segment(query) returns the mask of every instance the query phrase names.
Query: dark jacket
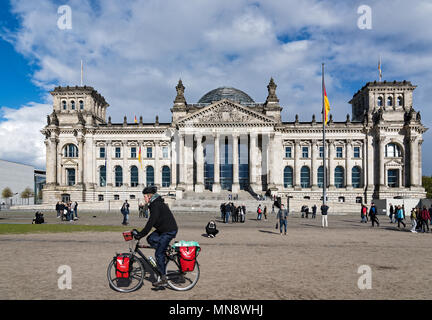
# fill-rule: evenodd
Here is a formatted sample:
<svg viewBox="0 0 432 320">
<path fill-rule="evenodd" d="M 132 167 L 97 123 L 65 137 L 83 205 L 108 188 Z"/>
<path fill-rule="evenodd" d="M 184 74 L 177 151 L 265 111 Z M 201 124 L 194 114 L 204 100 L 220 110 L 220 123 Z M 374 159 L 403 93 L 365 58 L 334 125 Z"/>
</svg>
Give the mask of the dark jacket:
<svg viewBox="0 0 432 320">
<path fill-rule="evenodd" d="M 168 206 L 165 203 L 163 199 L 159 196 L 154 200 L 150 203 L 149 208 L 150 212 L 150 216 L 148 221 L 144 228 L 139 232 L 139 237 L 145 237 L 151 230 L 153 226 L 157 232 L 162 233 L 173 231 L 178 231 L 178 227 L 174 217 Z"/>
</svg>

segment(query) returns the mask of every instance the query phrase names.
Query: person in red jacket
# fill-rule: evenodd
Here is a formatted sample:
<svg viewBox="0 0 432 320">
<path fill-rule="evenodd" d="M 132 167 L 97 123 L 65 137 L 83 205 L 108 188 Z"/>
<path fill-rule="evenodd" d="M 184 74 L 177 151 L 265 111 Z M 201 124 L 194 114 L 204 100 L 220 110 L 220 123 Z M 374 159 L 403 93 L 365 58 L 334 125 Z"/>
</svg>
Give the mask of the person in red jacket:
<svg viewBox="0 0 432 320">
<path fill-rule="evenodd" d="M 430 215 L 428 209 L 427 211 L 426 206 L 423 206 L 423 208 L 421 212 L 421 216 L 422 230 L 423 233 L 426 232 L 426 228 L 428 233 L 429 231 L 429 227 L 428 223 L 430 219 Z"/>
</svg>

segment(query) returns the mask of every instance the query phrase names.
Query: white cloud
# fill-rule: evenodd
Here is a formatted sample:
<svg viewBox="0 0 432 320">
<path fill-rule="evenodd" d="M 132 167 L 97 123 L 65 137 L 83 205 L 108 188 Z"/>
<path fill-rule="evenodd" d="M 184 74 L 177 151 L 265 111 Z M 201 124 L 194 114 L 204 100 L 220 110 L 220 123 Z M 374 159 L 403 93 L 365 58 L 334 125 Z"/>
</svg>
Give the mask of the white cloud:
<svg viewBox="0 0 432 320">
<path fill-rule="evenodd" d="M 125 113 L 129 119 L 143 114 L 144 121 L 153 121 L 158 112 L 161 121 L 171 121 L 170 109 L 176 93 L 175 86 L 179 78 L 183 80 L 187 102 L 194 103 L 208 91 L 222 85 L 233 86 L 243 90 L 259 103 L 266 99 L 268 81 L 272 75 L 278 85 L 277 92 L 283 108 L 283 120 L 292 121 L 297 112 L 301 120 L 308 121 L 313 114 L 319 115 L 321 100 L 321 62 L 326 62 L 326 86 L 336 119 L 342 121 L 351 110 L 348 102 L 353 94 L 367 82 L 376 80 L 378 54 L 382 56 L 384 79 L 410 80 L 417 85 L 414 101 L 421 109 L 423 122 L 427 125 L 432 119 L 428 96 L 432 89 L 429 72 L 432 66 L 431 2 L 426 0 L 411 1 L 395 0 L 370 1 L 373 19 L 372 30 L 357 29 L 359 1 L 280 0 L 266 1 L 222 1 L 199 0 L 182 1 L 168 0 L 163 2 L 154 0 L 117 1 L 111 0 L 98 1 L 78 0 L 68 1 L 72 9 L 73 30 L 58 30 L 57 25 L 57 4 L 53 1 L 37 1 L 13 0 L 12 9 L 22 22 L 18 32 L 0 35 L 15 46 L 16 50 L 40 67 L 33 75 L 33 83 L 47 91 L 55 85 L 77 85 L 80 79 L 80 60 L 84 59 L 84 82 L 99 91 L 110 104 L 109 113 L 114 121 L 121 121 Z M 432 139 L 429 132 L 425 136 L 423 158 L 432 157 Z M 425 173 L 432 174 L 432 166 L 424 162 Z M 40 119 L 44 123 L 49 110 Z M 11 116 L 13 111 L 6 109 Z"/>
</svg>

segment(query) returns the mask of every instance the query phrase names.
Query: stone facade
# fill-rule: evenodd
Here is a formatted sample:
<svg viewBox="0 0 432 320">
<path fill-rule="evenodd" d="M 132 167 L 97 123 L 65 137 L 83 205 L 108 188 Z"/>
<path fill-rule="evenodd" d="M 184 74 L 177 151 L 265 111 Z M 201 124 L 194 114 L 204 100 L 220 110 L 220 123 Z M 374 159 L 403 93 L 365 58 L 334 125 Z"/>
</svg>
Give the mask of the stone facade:
<svg viewBox="0 0 432 320">
<path fill-rule="evenodd" d="M 275 81 L 271 79 L 267 87 L 268 97 L 264 103 L 256 103 L 245 93 L 233 88 L 218 88 L 208 93 L 196 104 L 187 104 L 184 94 L 185 88 L 180 80 L 176 87 L 177 93 L 172 109 L 172 122 L 164 123 L 143 123 L 142 118 L 130 124 L 125 116 L 123 123 L 111 123 L 111 118 L 106 119 L 107 101 L 91 87 L 58 87 L 53 90 L 53 112 L 47 117 L 47 125 L 42 131 L 45 137 L 47 166 L 47 182 L 43 194 L 46 204 L 69 198 L 83 202 L 93 202 L 111 200 L 138 199 L 144 186 L 148 184 L 155 184 L 162 194 L 171 194 L 179 199 L 185 191 L 203 192 L 206 188 L 216 193 L 226 189 L 236 193 L 243 189 L 253 193 L 269 192 L 298 199 L 318 200 L 322 198 L 323 165 L 322 150 L 322 124 L 313 117 L 311 122 L 299 122 L 297 115 L 294 122 L 284 122 L 281 118 L 281 107 L 277 98 Z M 326 166 L 329 201 L 370 203 L 371 199 L 401 197 L 423 198 L 426 192 L 421 185 L 422 168 L 421 155 L 422 134 L 427 130 L 421 122 L 420 113 L 412 107 L 412 95 L 415 88 L 410 82 L 384 82 L 368 83 L 355 94 L 350 102 L 352 106 L 352 118 L 348 114 L 345 122 L 334 122 L 331 115 L 326 131 Z"/>
</svg>

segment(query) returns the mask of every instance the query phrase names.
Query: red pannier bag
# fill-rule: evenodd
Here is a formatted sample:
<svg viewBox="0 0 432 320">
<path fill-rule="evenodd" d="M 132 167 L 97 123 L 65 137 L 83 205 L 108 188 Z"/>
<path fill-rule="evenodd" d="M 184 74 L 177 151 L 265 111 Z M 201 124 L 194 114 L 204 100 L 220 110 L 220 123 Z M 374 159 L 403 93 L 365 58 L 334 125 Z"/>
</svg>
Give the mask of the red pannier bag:
<svg viewBox="0 0 432 320">
<path fill-rule="evenodd" d="M 197 247 L 195 246 L 182 246 L 178 249 L 180 254 L 179 257 L 181 269 L 184 272 L 189 272 L 194 270 L 195 266 L 196 259 L 197 253 Z"/>
<path fill-rule="evenodd" d="M 116 277 L 119 278 L 128 278 L 130 277 L 131 259 L 130 254 L 119 254 L 115 257 L 116 269 Z"/>
</svg>

